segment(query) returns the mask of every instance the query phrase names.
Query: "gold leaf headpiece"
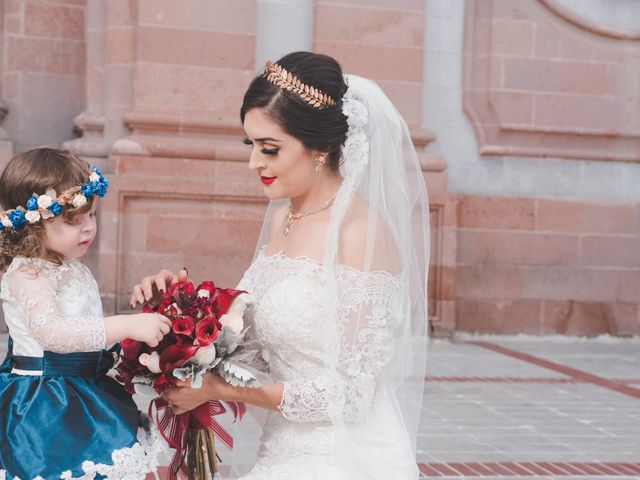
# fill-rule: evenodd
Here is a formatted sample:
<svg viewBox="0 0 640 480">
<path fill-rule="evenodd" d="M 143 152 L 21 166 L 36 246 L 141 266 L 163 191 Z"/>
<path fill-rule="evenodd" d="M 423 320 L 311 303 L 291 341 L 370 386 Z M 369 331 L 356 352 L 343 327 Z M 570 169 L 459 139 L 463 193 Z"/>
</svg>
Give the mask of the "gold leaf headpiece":
<svg viewBox="0 0 640 480">
<path fill-rule="evenodd" d="M 329 106 L 335 105 L 335 100 L 328 95 L 313 87 L 303 83 L 296 77 L 279 65 L 268 60 L 261 75 L 272 84 L 282 89 L 295 94 L 310 105 L 319 109 L 325 108 Z"/>
</svg>

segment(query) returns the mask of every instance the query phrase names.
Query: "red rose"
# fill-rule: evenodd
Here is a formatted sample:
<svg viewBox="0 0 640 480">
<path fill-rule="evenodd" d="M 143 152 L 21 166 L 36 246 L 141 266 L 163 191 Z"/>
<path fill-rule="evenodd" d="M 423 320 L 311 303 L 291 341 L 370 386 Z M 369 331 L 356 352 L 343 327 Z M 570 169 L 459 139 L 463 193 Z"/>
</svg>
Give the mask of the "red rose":
<svg viewBox="0 0 640 480">
<path fill-rule="evenodd" d="M 212 298 L 214 295 L 216 290 L 215 283 L 211 281 L 204 281 L 198 286 L 196 290 L 198 297 L 201 297 L 202 295 L 201 291 L 205 291 L 209 294 L 207 298 Z"/>
<path fill-rule="evenodd" d="M 120 342 L 121 350 L 121 356 L 117 369 L 116 379 L 123 383 L 126 391 L 130 394 L 135 393 L 133 382 L 133 377 L 148 373 L 147 368 L 139 363 L 138 359 L 140 354 L 151 352 L 152 348 L 141 342 L 129 339 L 125 339 Z"/>
<path fill-rule="evenodd" d="M 196 325 L 195 334 L 196 332 L 196 338 L 200 346 L 206 346 L 212 343 L 216 339 L 218 332 L 219 328 L 217 320 L 212 316 L 207 316 L 199 321 Z"/>
<path fill-rule="evenodd" d="M 195 323 L 192 317 L 188 316 L 181 316 L 174 320 L 172 328 L 174 333 L 188 336 L 192 336 L 194 331 Z"/>
<path fill-rule="evenodd" d="M 147 345 L 142 342 L 126 338 L 120 342 L 121 354 L 122 358 L 127 361 L 137 362 L 138 358 L 141 353 L 149 353 L 145 351 L 151 349 Z"/>
</svg>

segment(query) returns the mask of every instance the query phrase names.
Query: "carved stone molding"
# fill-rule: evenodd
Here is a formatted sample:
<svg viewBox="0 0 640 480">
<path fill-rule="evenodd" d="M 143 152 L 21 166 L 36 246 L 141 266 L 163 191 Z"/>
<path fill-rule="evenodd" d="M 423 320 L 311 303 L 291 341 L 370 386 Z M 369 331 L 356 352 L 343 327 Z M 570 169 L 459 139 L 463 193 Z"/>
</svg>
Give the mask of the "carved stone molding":
<svg viewBox="0 0 640 480">
<path fill-rule="evenodd" d="M 234 287 L 251 260 L 262 221 L 265 199 L 240 195 L 209 195 L 182 193 L 121 191 L 118 200 L 116 261 L 110 265 L 113 270 L 115 301 L 115 313 L 131 312 L 127 304 L 131 287 L 138 279 L 163 265 L 173 265 L 178 261 L 188 266 L 191 276 L 200 280 L 211 278 L 223 285 Z M 187 223 L 188 228 L 181 228 L 181 222 Z"/>
<path fill-rule="evenodd" d="M 640 64 L 640 50 L 626 42 L 612 42 L 595 35 L 589 39 L 589 33 L 580 34 L 539 3 L 545 0 L 528 0 L 514 4 L 492 0 L 468 0 L 466 4 L 465 46 L 463 76 L 463 108 L 473 126 L 481 154 L 609 160 L 640 162 L 640 100 L 632 94 L 638 79 L 633 67 Z"/>
<path fill-rule="evenodd" d="M 579 14 L 575 9 L 577 2 L 573 2 L 573 8 L 568 7 L 566 3 L 556 0 L 538 0 L 545 6 L 554 13 L 565 20 L 574 25 L 590 32 L 612 38 L 624 40 L 640 40 L 640 17 L 636 17 L 637 26 L 630 27 L 626 26 L 609 24 L 601 18 L 596 21 Z M 611 0 L 599 0 L 605 8 L 613 8 Z"/>
<path fill-rule="evenodd" d="M 189 158 L 209 160 L 248 161 L 248 149 L 240 143 L 240 138 L 245 135 L 238 118 L 223 115 L 199 116 L 182 116 L 153 112 L 134 111 L 124 115 L 124 123 L 134 133 L 115 142 L 112 152 L 117 155 L 152 156 L 175 158 Z M 444 172 L 448 164 L 444 158 L 427 153 L 424 148 L 436 138 L 434 134 L 420 126 L 412 125 L 410 130 L 422 170 L 426 172 Z"/>
</svg>

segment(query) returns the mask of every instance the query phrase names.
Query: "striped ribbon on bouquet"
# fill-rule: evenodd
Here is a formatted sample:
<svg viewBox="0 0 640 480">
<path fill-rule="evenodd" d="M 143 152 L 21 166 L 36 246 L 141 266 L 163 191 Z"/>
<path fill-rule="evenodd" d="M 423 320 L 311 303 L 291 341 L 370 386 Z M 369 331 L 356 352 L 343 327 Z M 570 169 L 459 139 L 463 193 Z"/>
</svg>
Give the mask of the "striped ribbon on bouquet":
<svg viewBox="0 0 640 480">
<path fill-rule="evenodd" d="M 215 420 L 215 416 L 226 413 L 228 407 L 232 414 L 235 421 L 243 418 L 246 412 L 246 405 L 241 402 L 226 402 L 211 400 L 188 412 L 178 415 L 174 413 L 169 403 L 163 397 L 157 397 L 151 401 L 148 412 L 149 416 L 154 420 L 160 433 L 170 447 L 176 450 L 169 467 L 169 480 L 176 480 L 178 471 L 182 470 L 186 475 L 186 466 L 184 462 L 184 454 L 187 450 L 190 429 L 210 429 L 216 437 L 226 445 L 229 449 L 233 449 L 233 437 Z M 156 412 L 154 417 L 153 412 L 154 406 Z"/>
</svg>

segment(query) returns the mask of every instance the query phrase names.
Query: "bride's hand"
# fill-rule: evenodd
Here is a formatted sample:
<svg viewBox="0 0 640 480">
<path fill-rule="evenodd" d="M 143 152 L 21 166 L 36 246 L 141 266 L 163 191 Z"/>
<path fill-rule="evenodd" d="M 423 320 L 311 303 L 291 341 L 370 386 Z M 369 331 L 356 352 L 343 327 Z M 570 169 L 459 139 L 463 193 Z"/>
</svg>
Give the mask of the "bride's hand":
<svg viewBox="0 0 640 480">
<path fill-rule="evenodd" d="M 206 373 L 203 377 L 203 385 L 199 388 L 191 388 L 191 379 L 184 381 L 178 381 L 176 387 L 170 388 L 163 393 L 163 397 L 169 402 L 175 414 L 178 415 L 194 409 L 206 402 L 210 400 L 229 400 L 234 387 L 229 384 L 217 375 L 210 373 Z"/>
<path fill-rule="evenodd" d="M 161 270 L 157 274 L 145 277 L 139 283 L 134 286 L 132 295 L 130 301 L 130 305 L 133 310 L 137 305 L 147 302 L 151 302 L 157 299 L 158 293 L 167 289 L 167 285 L 171 285 L 178 282 L 185 282 L 189 280 L 187 269 L 183 267 L 177 274 L 165 269 Z"/>
</svg>

